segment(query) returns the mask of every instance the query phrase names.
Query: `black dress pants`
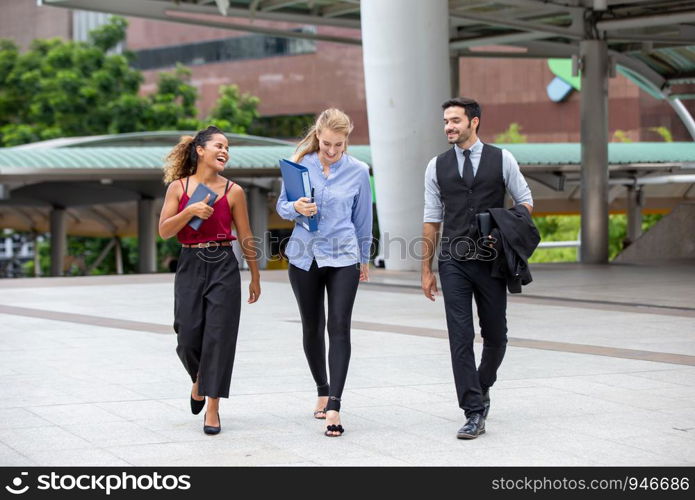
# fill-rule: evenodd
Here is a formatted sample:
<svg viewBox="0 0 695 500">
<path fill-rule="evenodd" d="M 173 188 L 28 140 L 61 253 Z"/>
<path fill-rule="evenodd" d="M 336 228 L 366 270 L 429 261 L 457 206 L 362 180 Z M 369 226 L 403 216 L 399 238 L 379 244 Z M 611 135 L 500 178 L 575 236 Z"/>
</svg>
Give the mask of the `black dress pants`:
<svg viewBox="0 0 695 500">
<path fill-rule="evenodd" d="M 453 370 L 459 405 L 468 418 L 475 413 L 482 413 L 484 408 L 481 395 L 495 383 L 497 371 L 504 357 L 507 341 L 506 308 L 506 280 L 490 277 L 491 262 L 476 260 L 463 261 L 447 258 L 439 260 L 439 272 L 444 300 Z M 475 336 L 472 307 L 472 298 L 475 298 L 479 320 L 481 336 L 483 340 L 483 351 L 479 367 L 476 369 L 473 345 Z"/>
<path fill-rule="evenodd" d="M 319 396 L 330 396 L 326 410 L 340 410 L 340 401 L 346 380 L 351 351 L 350 334 L 351 316 L 360 276 L 359 264 L 342 267 L 319 267 L 314 260 L 308 272 L 290 264 L 289 277 L 298 305 L 302 322 L 304 351 L 313 377 L 316 383 Z M 325 328 L 327 324 L 329 339 L 328 364 L 330 375 L 330 384 L 326 372 Z M 326 291 L 328 298 L 328 321 L 324 308 L 324 298 Z"/>
<path fill-rule="evenodd" d="M 212 397 L 228 397 L 234 360 L 241 307 L 241 293 L 239 265 L 230 245 L 204 249 L 194 248 L 182 248 L 178 263 L 175 280 L 175 317 L 174 326 L 178 343 L 176 351 L 193 382 L 198 381 L 198 395 Z"/>
</svg>

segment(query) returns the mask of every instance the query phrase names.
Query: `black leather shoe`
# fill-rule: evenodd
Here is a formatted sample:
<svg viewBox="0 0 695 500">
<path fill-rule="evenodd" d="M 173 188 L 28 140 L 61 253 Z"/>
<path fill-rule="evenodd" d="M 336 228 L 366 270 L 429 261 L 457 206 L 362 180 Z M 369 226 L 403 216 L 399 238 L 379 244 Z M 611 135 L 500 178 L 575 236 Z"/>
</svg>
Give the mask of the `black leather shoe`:
<svg viewBox="0 0 695 500">
<path fill-rule="evenodd" d="M 205 405 L 206 401 L 204 397 L 203 400 L 199 401 L 194 399 L 191 394 L 190 400 L 190 404 L 192 413 L 195 415 L 199 414 L 201 412 Z"/>
<path fill-rule="evenodd" d="M 485 419 L 483 415 L 477 413 L 470 416 L 467 421 L 465 425 L 460 428 L 457 433 L 457 439 L 472 439 L 476 438 L 481 434 L 485 433 Z"/>
<path fill-rule="evenodd" d="M 204 418 L 204 425 L 203 429 L 205 434 L 212 435 L 214 435 L 220 433 L 221 429 L 221 422 L 219 417 L 219 413 L 217 413 L 218 417 L 218 421 L 220 421 L 220 425 L 218 426 L 213 426 L 205 425 L 205 415 Z"/>
<path fill-rule="evenodd" d="M 483 416 L 486 420 L 487 418 L 489 413 L 490 407 L 490 400 L 489 389 L 483 393 L 483 401 L 484 409 Z"/>
</svg>

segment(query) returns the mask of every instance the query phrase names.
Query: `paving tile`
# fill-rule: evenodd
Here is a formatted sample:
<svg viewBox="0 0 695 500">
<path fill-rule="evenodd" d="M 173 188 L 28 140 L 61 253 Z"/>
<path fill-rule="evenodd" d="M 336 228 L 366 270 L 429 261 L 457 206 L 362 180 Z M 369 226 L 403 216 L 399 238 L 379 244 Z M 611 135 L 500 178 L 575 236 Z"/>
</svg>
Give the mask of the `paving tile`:
<svg viewBox="0 0 695 500">
<path fill-rule="evenodd" d="M 509 346 L 492 393 L 492 408 L 485 435 L 473 441 L 456 440 L 455 433 L 465 420 L 457 402 L 447 339 L 384 331 L 403 326 L 447 330 L 442 301 L 430 304 L 417 294 L 361 288 L 352 317 L 358 326 L 352 332 L 352 355 L 341 414 L 346 433 L 338 439 L 323 436 L 324 422 L 311 417 L 317 393 L 304 356 L 298 314 L 285 273 L 281 272 L 265 283 L 262 304 L 244 305 L 230 396 L 221 402 L 222 434 L 213 437 L 202 434 L 202 415 L 190 415 L 188 395 L 190 381 L 175 353 L 176 335 L 122 329 L 0 313 L 0 374 L 4 382 L 0 387 L 0 466 L 62 465 L 147 466 L 182 465 L 378 466 L 585 465 L 596 466 L 695 465 L 695 367 L 571 352 L 571 343 L 666 353 L 695 354 L 695 331 L 690 317 L 561 304 L 554 306 L 511 295 L 507 312 L 511 338 L 568 343 L 567 351 Z M 11 293 L 0 293 L 0 304 L 168 325 L 172 324 L 173 277 L 156 276 L 109 284 L 110 277 L 84 278 L 83 285 L 56 286 L 40 280 L 41 287 L 13 287 Z M 534 277 L 535 294 L 558 297 L 559 291 L 579 299 L 649 300 L 647 284 L 678 290 L 678 296 L 661 295 L 658 301 L 682 307 L 683 297 L 695 296 L 695 271 L 683 268 L 647 268 L 641 277 L 610 266 L 599 271 L 592 268 L 543 267 Z M 417 284 L 419 277 L 402 272 L 397 279 Z M 476 342 L 475 353 L 479 361 L 482 345 Z"/>
</svg>

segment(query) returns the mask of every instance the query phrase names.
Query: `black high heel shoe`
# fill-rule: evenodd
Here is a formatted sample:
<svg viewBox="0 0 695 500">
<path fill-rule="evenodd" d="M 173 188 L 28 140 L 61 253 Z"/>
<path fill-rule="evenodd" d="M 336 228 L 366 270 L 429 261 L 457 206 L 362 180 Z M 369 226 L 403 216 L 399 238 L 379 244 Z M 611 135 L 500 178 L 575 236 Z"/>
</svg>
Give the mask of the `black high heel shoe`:
<svg viewBox="0 0 695 500">
<path fill-rule="evenodd" d="M 325 436 L 330 437 L 340 437 L 344 432 L 344 428 L 340 425 L 331 424 L 326 426 L 326 430 L 324 433 Z M 338 411 L 339 413 L 340 407 L 341 399 L 333 396 L 329 396 L 329 402 L 326 407 L 324 411 Z M 339 434 L 332 434 L 336 432 Z M 327 412 L 326 417 L 327 419 Z"/>
<path fill-rule="evenodd" d="M 192 394 L 190 397 L 190 405 L 192 413 L 195 415 L 199 414 L 201 412 L 205 405 L 206 400 L 207 399 L 203 398 L 204 399 L 199 401 L 193 398 Z"/>
<path fill-rule="evenodd" d="M 217 412 L 218 420 L 220 424 L 219 426 L 210 426 L 205 424 L 205 414 L 204 417 L 204 424 L 203 429 L 205 434 L 211 435 L 215 435 L 221 432 L 221 422 L 219 415 L 219 412 Z"/>
</svg>

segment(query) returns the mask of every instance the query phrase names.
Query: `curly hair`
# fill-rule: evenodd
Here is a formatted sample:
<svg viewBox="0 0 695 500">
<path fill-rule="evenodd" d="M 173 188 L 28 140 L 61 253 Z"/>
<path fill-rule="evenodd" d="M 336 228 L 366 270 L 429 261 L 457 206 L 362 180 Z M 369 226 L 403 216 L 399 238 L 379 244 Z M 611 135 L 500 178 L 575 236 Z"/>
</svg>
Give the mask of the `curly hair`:
<svg viewBox="0 0 695 500">
<path fill-rule="evenodd" d="M 297 146 L 294 157 L 294 162 L 300 162 L 305 155 L 319 151 L 319 141 L 316 135 L 327 129 L 339 133 L 345 134 L 347 138 L 353 129 L 353 125 L 351 120 L 347 114 L 340 110 L 335 108 L 328 108 L 319 115 L 314 125 L 310 128 L 305 136 Z"/>
<path fill-rule="evenodd" d="M 197 132 L 196 136 L 182 136 L 179 142 L 171 151 L 167 156 L 163 167 L 164 175 L 164 183 L 168 184 L 176 180 L 195 174 L 197 169 L 198 155 L 196 149 L 197 146 L 203 146 L 216 134 L 224 134 L 224 132 L 215 126 L 210 126 L 205 129 Z"/>
</svg>

